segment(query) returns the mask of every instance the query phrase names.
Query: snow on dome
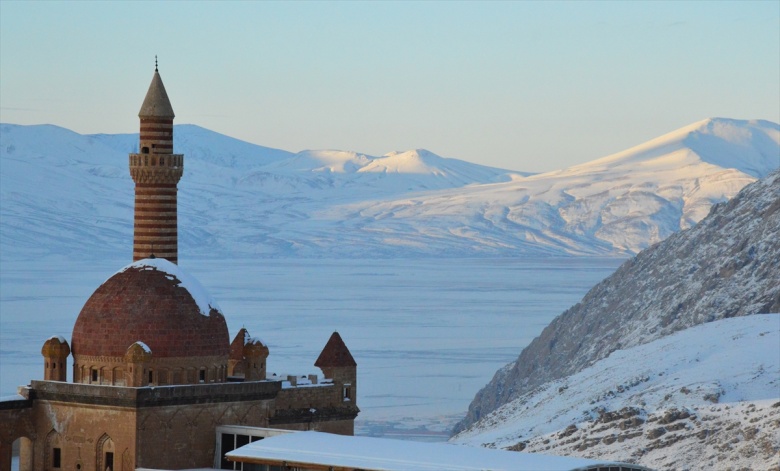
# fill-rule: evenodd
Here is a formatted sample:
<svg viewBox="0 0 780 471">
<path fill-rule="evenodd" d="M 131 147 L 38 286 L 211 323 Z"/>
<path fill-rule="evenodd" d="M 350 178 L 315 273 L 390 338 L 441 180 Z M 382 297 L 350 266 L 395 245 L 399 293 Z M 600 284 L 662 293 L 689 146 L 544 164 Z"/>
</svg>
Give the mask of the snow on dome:
<svg viewBox="0 0 780 471">
<path fill-rule="evenodd" d="M 229 354 L 230 342 L 226 321 L 217 304 L 195 278 L 186 273 L 176 265 L 164 259 L 145 259 L 130 264 L 113 275 L 94 291 L 83 307 L 74 325 L 71 349 L 74 357 L 82 356 L 123 357 L 127 352 L 128 347 L 141 340 L 154 354 L 155 358 L 186 357 L 225 357 Z"/>
<path fill-rule="evenodd" d="M 54 335 L 49 338 L 49 340 L 57 339 L 60 343 L 65 343 L 66 341 L 66 340 L 63 336 L 59 335 Z"/>
<path fill-rule="evenodd" d="M 117 273 L 122 273 L 132 268 L 157 270 L 166 273 L 167 276 L 179 286 L 188 291 L 196 303 L 202 315 L 208 316 L 213 308 L 221 313 L 221 310 L 217 303 L 200 283 L 195 278 L 184 271 L 177 265 L 163 258 L 149 258 L 136 261 L 118 271 Z"/>
<path fill-rule="evenodd" d="M 152 354 L 150 347 L 143 342 L 141 341 L 137 341 L 133 344 L 138 345 L 142 348 L 145 353 Z"/>
</svg>

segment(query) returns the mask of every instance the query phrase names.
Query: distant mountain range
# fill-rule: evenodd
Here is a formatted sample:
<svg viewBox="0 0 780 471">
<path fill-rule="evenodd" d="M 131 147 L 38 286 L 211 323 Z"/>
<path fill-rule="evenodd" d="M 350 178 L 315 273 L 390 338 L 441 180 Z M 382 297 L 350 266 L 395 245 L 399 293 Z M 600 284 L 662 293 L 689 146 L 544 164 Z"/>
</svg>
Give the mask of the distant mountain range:
<svg viewBox="0 0 780 471">
<path fill-rule="evenodd" d="M 771 122 L 707 119 L 615 155 L 563 170 L 535 175 L 477 165 L 460 160 L 444 158 L 421 149 L 376 156 L 346 151 L 322 150 L 293 153 L 250 144 L 192 125 L 175 126 L 174 152 L 185 154 L 185 175 L 179 185 L 180 257 L 312 257 L 364 257 L 575 255 L 621 255 L 634 253 L 703 218 L 713 204 L 727 200 L 744 186 L 780 165 L 780 125 Z M 47 256 L 88 258 L 130 253 L 132 236 L 133 186 L 127 168 L 127 154 L 136 151 L 139 135 L 82 135 L 51 125 L 26 126 L 2 124 L 0 130 L 0 250 L 3 259 L 27 259 Z"/>
<path fill-rule="evenodd" d="M 777 469 L 780 431 L 780 287 L 780 169 L 741 190 L 732 200 L 714 206 L 706 218 L 690 229 L 675 234 L 624 263 L 616 272 L 591 289 L 581 301 L 557 317 L 522 351 L 516 361 L 499 370 L 489 384 L 477 393 L 465 419 L 456 427 L 457 441 L 563 454 L 606 457 L 664 469 Z"/>
</svg>

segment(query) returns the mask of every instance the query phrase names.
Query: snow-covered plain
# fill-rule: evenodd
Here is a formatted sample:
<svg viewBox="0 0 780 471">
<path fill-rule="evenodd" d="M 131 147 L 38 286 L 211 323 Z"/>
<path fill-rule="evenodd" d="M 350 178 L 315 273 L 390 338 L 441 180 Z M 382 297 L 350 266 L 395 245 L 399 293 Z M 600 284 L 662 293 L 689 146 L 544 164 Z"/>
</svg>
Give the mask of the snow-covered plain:
<svg viewBox="0 0 780 471">
<path fill-rule="evenodd" d="M 219 304 L 233 337 L 242 326 L 269 345 L 268 373 L 289 374 L 320 373 L 313 364 L 334 329 L 340 333 L 358 363 L 358 404 L 362 411 L 358 419 L 358 433 L 444 440 L 455 421 L 461 418 L 476 391 L 491 378 L 496 369 L 510 361 L 555 316 L 582 297 L 591 286 L 614 271 L 621 259 L 606 258 L 366 260 L 194 260 L 180 255 L 180 267 L 196 278 Z M 43 377 L 41 347 L 51 335 L 64 335 L 69 341 L 76 316 L 92 292 L 129 260 L 80 261 L 70 262 L 2 262 L 0 282 L 0 396 L 14 394 L 17 386 Z"/>
</svg>

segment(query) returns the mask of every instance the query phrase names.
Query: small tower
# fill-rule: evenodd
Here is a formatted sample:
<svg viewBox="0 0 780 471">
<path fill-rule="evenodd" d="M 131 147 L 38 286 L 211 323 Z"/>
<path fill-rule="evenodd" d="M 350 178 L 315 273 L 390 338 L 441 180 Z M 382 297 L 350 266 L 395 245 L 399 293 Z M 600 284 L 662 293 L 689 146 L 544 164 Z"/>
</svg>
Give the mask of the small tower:
<svg viewBox="0 0 780 471">
<path fill-rule="evenodd" d="M 228 362 L 228 376 L 235 378 L 239 378 L 243 377 L 244 381 L 258 381 L 266 379 L 266 361 L 269 354 L 269 349 L 260 339 L 251 337 L 246 329 L 242 327 L 232 342 L 230 348 L 230 356 Z"/>
<path fill-rule="evenodd" d="M 147 370 L 147 366 L 152 357 L 152 353 L 148 346 L 141 341 L 137 341 L 128 348 L 124 358 L 126 364 L 125 377 L 125 386 L 130 387 L 143 387 L 154 383 L 151 370 Z"/>
<path fill-rule="evenodd" d="M 357 364 L 340 336 L 338 332 L 334 332 L 331 336 L 314 365 L 322 370 L 325 377 L 333 380 L 333 384 L 340 388 L 341 401 L 345 402 L 351 402 L 356 405 L 356 394 Z"/>
<path fill-rule="evenodd" d="M 164 86 L 156 66 L 155 72 L 139 113 L 140 123 L 140 138 L 139 153 L 129 155 L 130 173 L 135 183 L 134 238 L 133 245 L 133 261 L 148 258 L 152 255 L 177 263 L 178 259 L 177 228 L 177 184 L 183 173 L 183 154 L 173 154 L 173 120 L 175 116 Z"/>
<path fill-rule="evenodd" d="M 244 347 L 244 355 L 246 359 L 245 377 L 245 381 L 260 381 L 266 379 L 266 361 L 269 354 L 269 349 L 260 339 L 249 337 Z"/>
<path fill-rule="evenodd" d="M 41 352 L 44 358 L 45 367 L 44 372 L 44 380 L 49 381 L 59 381 L 63 382 L 67 381 L 67 374 L 66 362 L 67 358 L 70 354 L 70 348 L 67 341 L 62 336 L 53 336 L 44 343 Z"/>
</svg>

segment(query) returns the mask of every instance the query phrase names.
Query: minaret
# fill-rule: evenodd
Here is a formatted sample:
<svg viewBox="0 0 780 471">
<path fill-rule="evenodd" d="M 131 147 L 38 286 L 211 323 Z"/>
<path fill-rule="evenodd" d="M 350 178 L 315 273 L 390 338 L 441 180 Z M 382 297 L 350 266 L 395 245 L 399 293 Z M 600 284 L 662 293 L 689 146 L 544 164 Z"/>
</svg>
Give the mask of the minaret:
<svg viewBox="0 0 780 471">
<path fill-rule="evenodd" d="M 140 123 L 140 153 L 129 155 L 130 173 L 135 183 L 135 196 L 133 262 L 153 256 L 177 263 L 178 259 L 177 228 L 177 184 L 183 173 L 183 154 L 173 154 L 173 120 L 175 116 L 155 62 L 155 72 L 139 113 Z"/>
</svg>

